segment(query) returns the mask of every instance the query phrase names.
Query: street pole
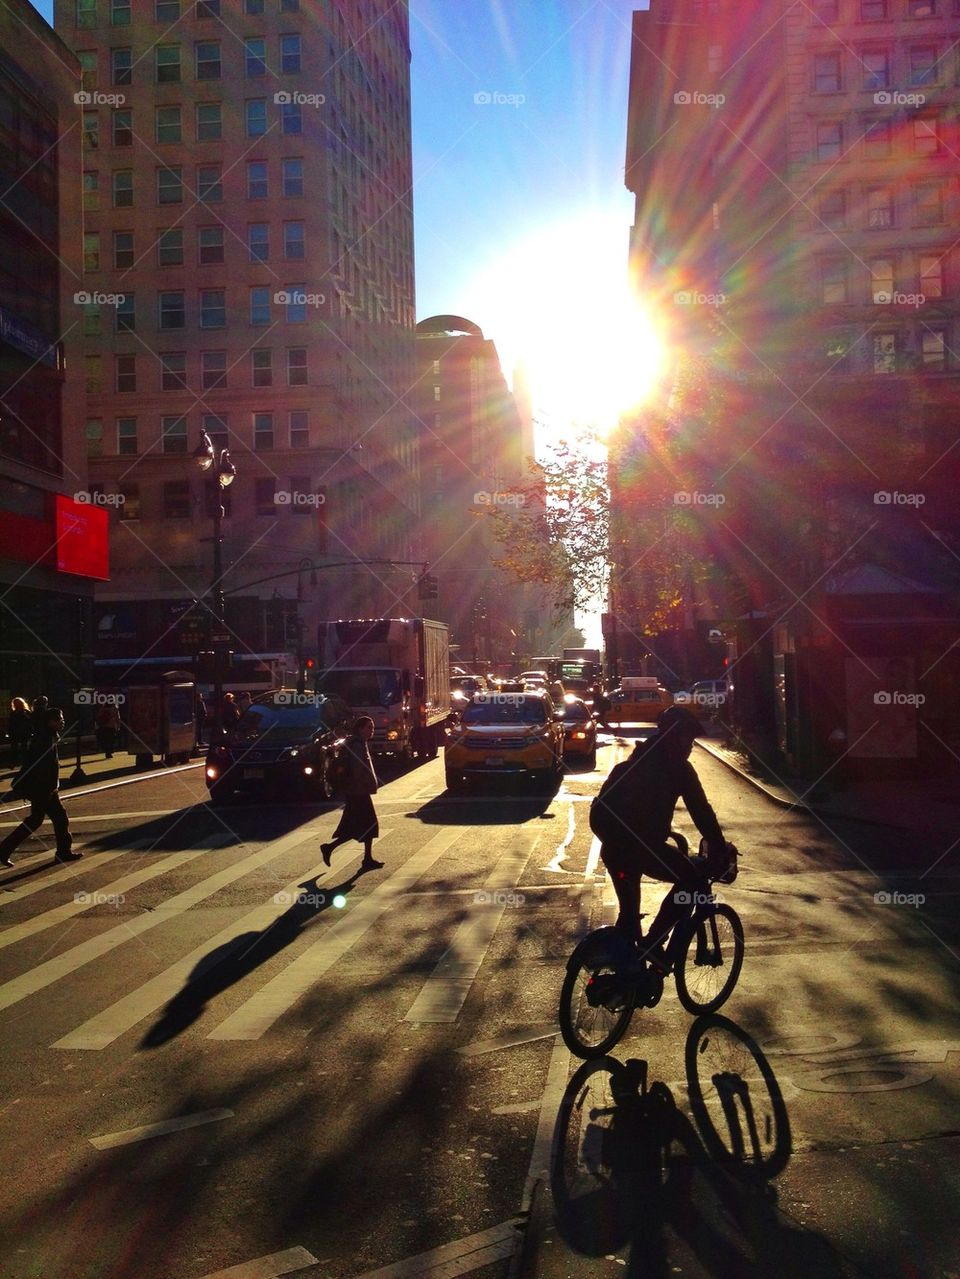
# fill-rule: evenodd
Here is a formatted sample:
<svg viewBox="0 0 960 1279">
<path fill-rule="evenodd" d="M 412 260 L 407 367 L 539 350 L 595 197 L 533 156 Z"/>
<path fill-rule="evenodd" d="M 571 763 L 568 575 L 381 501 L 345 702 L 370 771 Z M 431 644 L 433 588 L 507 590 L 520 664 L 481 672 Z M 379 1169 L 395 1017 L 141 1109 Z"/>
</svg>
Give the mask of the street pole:
<svg viewBox="0 0 960 1279">
<path fill-rule="evenodd" d="M 224 595 L 222 585 L 222 519 L 225 511 L 221 504 L 222 494 L 219 477 L 217 475 L 213 518 L 214 522 L 213 539 L 213 611 L 217 636 L 212 644 L 213 652 L 214 713 L 213 720 L 213 731 L 219 740 L 222 723 L 223 670 L 222 643 L 218 637 L 222 634 L 224 619 Z"/>
<path fill-rule="evenodd" d="M 84 599 L 79 595 L 76 599 L 77 607 L 77 621 L 76 661 L 77 695 L 83 690 L 82 672 L 85 622 L 84 613 Z M 82 749 L 81 736 L 82 704 L 78 696 L 75 696 L 76 729 L 75 738 L 75 767 L 69 779 L 72 785 L 87 780 L 87 776 L 82 767 Z"/>
</svg>

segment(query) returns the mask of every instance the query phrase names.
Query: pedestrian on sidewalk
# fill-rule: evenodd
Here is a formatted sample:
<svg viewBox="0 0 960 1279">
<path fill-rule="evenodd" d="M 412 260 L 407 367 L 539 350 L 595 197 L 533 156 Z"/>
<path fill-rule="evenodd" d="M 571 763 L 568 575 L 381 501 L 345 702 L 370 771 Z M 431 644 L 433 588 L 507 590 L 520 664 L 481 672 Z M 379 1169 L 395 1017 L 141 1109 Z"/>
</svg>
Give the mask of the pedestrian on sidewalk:
<svg viewBox="0 0 960 1279">
<path fill-rule="evenodd" d="M 342 749 L 347 772 L 342 787 L 345 800 L 344 808 L 331 842 L 320 844 L 324 863 L 329 867 L 332 851 L 341 844 L 355 839 L 364 845 L 364 856 L 360 870 L 380 869 L 384 864 L 372 858 L 372 843 L 379 835 L 378 820 L 371 796 L 378 790 L 379 785 L 368 746 L 374 732 L 374 722 L 369 716 L 360 716 L 356 722 L 353 735 L 349 738 Z"/>
<path fill-rule="evenodd" d="M 30 813 L 18 827 L 0 843 L 0 866 L 13 866 L 10 855 L 19 845 L 39 828 L 45 817 L 50 817 L 56 837 L 56 862 L 78 861 L 83 854 L 71 851 L 72 839 L 69 830 L 68 817 L 59 796 L 59 767 L 58 746 L 64 727 L 63 711 L 48 707 L 42 720 L 36 727 L 27 749 L 27 757 L 12 785 L 13 797 L 29 800 L 31 807 Z"/>
<path fill-rule="evenodd" d="M 20 766 L 24 761 L 31 733 L 31 717 L 29 708 L 26 700 L 20 697 L 14 697 L 11 701 L 11 708 L 8 723 L 8 734 L 10 746 L 10 758 L 9 762 L 11 766 Z"/>
<path fill-rule="evenodd" d="M 99 707 L 96 716 L 96 735 L 100 748 L 108 759 L 112 759 L 120 727 L 120 715 L 115 703 L 109 702 Z"/>
</svg>

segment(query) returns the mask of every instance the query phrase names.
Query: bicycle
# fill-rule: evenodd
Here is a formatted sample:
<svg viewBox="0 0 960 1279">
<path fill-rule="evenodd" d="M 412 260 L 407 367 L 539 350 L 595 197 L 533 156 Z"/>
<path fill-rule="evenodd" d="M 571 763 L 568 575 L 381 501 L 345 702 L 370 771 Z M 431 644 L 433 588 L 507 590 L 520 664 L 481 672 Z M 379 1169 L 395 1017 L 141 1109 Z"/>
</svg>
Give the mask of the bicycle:
<svg viewBox="0 0 960 1279">
<path fill-rule="evenodd" d="M 636 1006 L 655 1007 L 663 996 L 665 977 L 673 975 L 679 1000 L 686 1011 L 694 1015 L 714 1012 L 727 1001 L 739 978 L 745 951 L 742 922 L 732 907 L 717 901 L 713 891 L 714 878 L 705 876 L 698 887 L 690 891 L 676 890 L 678 903 L 689 897 L 687 912 L 674 924 L 662 952 L 666 970 L 662 973 L 648 961 L 641 962 L 634 944 L 614 926 L 593 931 L 578 944 L 568 961 L 560 996 L 559 1023 L 564 1042 L 572 1053 L 586 1059 L 605 1055 L 625 1033 Z M 717 877 L 717 882 L 732 882 L 733 875 Z M 685 850 L 684 837 L 671 834 Z"/>
</svg>

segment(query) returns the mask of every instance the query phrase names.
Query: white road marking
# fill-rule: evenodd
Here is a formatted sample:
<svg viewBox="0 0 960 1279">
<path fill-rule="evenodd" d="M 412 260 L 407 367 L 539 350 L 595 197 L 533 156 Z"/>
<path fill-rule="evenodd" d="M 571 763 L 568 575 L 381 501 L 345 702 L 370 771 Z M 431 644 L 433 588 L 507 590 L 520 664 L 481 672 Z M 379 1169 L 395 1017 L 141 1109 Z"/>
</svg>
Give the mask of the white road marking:
<svg viewBox="0 0 960 1279">
<path fill-rule="evenodd" d="M 356 1279 L 452 1279 L 511 1256 L 519 1239 L 515 1221 L 511 1220 L 449 1244 L 361 1275 Z"/>
<path fill-rule="evenodd" d="M 404 893 L 458 840 L 471 832 L 472 827 L 440 830 L 396 872 L 369 895 L 350 907 L 344 918 L 324 931 L 324 935 L 249 999 L 207 1037 L 216 1040 L 257 1040 L 369 930 L 400 895 Z"/>
<path fill-rule="evenodd" d="M 41 990 L 128 941 L 176 917 L 217 892 L 301 844 L 316 840 L 318 829 L 301 827 L 287 836 L 210 876 L 165 902 L 161 908 L 126 921 L 98 936 L 80 944 L 0 986 L 0 1009 L 4 1009 Z"/>
<path fill-rule="evenodd" d="M 16 886 L 4 892 L 0 889 L 0 906 L 20 900 L 35 893 L 54 886 L 101 867 L 106 863 L 124 854 L 126 850 L 97 854 L 96 859 L 85 857 L 82 861 L 56 867 L 52 874 L 26 884 Z M 49 860 L 46 856 L 39 860 Z"/>
<path fill-rule="evenodd" d="M 102 1050 L 144 1018 L 155 1012 L 183 989 L 196 965 L 220 948 L 226 947 L 246 933 L 258 932 L 264 935 L 274 923 L 290 909 L 294 898 L 307 891 L 301 885 L 325 873 L 327 868 L 321 861 L 276 892 L 271 900 L 258 906 L 210 938 L 152 979 L 134 990 L 56 1042 L 52 1047 L 70 1050 Z M 235 963 L 240 955 L 230 957 Z"/>
<path fill-rule="evenodd" d="M 507 904 L 507 895 L 516 885 L 538 839 L 538 834 L 534 833 L 528 836 L 530 846 L 506 853 L 500 858 L 481 891 L 486 900 L 476 901 L 470 914 L 457 928 L 451 944 L 440 959 L 405 1017 L 405 1021 L 421 1023 L 452 1023 L 459 1015 L 500 923 Z"/>
<path fill-rule="evenodd" d="M 567 850 L 574 838 L 576 829 L 574 804 L 570 803 L 568 810 L 568 822 L 566 835 L 558 846 L 552 859 L 543 869 L 547 871 L 559 872 L 563 871 L 563 863 L 567 857 Z"/>
<path fill-rule="evenodd" d="M 550 1060 L 546 1082 L 541 1100 L 539 1120 L 521 1204 L 521 1213 L 529 1213 L 535 1187 L 539 1180 L 549 1180 L 549 1166 L 554 1129 L 557 1117 L 568 1082 L 571 1056 L 558 1032 Z"/>
<path fill-rule="evenodd" d="M 127 891 L 170 871 L 176 870 L 201 855 L 203 850 L 169 854 L 158 862 L 95 889 L 82 890 L 74 894 L 74 899 L 47 910 L 22 923 L 9 927 L 0 932 L 0 949 L 62 923 L 101 904 L 110 904 L 108 898 L 122 898 Z"/>
<path fill-rule="evenodd" d="M 319 1264 L 318 1259 L 301 1246 L 290 1249 L 209 1274 L 202 1279 L 273 1279 L 313 1265 Z"/>
<path fill-rule="evenodd" d="M 464 1046 L 457 1050 L 460 1055 L 470 1057 L 517 1046 L 545 1038 L 551 1038 L 558 1032 L 555 1022 L 522 1030 L 484 1041 L 476 1041 Z"/>
<path fill-rule="evenodd" d="M 216 1109 L 161 1121 L 127 1130 L 103 1135 L 89 1139 L 91 1145 L 100 1150 L 105 1150 L 166 1134 L 199 1126 L 218 1121 L 233 1116 L 235 1112 L 229 1109 Z"/>
</svg>

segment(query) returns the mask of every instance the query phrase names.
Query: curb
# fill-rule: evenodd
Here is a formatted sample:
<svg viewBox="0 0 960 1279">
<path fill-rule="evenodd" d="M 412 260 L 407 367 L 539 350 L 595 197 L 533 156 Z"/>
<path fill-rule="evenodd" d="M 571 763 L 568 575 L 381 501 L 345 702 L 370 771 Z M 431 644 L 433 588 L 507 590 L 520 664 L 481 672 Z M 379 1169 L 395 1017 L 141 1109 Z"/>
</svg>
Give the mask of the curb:
<svg viewBox="0 0 960 1279">
<path fill-rule="evenodd" d="M 733 761 L 726 753 L 698 738 L 696 744 L 752 785 L 780 807 L 810 812 L 815 811 L 814 807 L 804 800 L 798 797 L 791 800 L 778 793 Z"/>
</svg>

